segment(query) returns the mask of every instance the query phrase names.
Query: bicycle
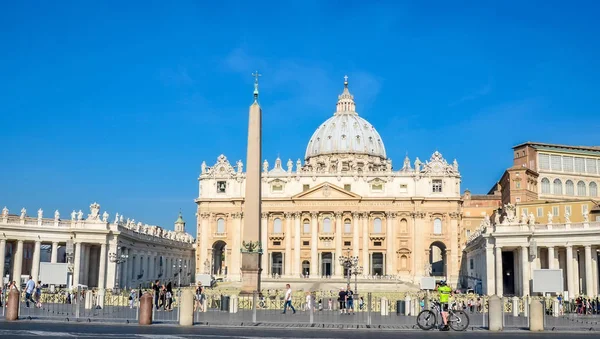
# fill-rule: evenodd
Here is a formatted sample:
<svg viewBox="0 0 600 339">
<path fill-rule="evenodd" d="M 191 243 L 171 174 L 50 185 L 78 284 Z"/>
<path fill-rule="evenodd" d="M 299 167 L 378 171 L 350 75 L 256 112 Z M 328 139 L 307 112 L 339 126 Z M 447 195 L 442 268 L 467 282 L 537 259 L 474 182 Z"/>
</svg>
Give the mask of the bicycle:
<svg viewBox="0 0 600 339">
<path fill-rule="evenodd" d="M 431 305 L 433 310 L 424 310 L 419 313 L 417 317 L 417 325 L 423 330 L 430 330 L 436 327 L 438 323 L 438 317 L 441 317 L 441 304 L 438 302 L 432 302 Z M 464 311 L 460 310 L 452 310 L 451 307 L 448 311 L 448 316 L 447 320 L 449 327 L 456 331 L 463 331 L 467 329 L 469 324 L 469 317 Z"/>
</svg>

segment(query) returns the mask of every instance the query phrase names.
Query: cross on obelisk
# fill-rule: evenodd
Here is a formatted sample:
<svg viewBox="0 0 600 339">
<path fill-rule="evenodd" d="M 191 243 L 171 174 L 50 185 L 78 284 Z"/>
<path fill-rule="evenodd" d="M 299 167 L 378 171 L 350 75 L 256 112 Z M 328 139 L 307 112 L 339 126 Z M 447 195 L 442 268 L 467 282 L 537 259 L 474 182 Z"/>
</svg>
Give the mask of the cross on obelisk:
<svg viewBox="0 0 600 339">
<path fill-rule="evenodd" d="M 244 206 L 244 225 L 242 246 L 241 250 L 242 254 L 242 261 L 241 265 L 242 277 L 242 284 L 241 293 L 246 294 L 250 294 L 254 292 L 260 292 L 261 288 L 261 263 L 263 248 L 267 245 L 261 243 L 261 156 L 262 158 L 261 150 L 262 146 L 261 127 L 262 112 L 258 102 L 258 79 L 261 75 L 257 71 L 251 75 L 255 78 L 254 89 L 254 101 L 250 107 L 249 111 L 248 142 L 247 146 L 246 179 Z"/>
</svg>

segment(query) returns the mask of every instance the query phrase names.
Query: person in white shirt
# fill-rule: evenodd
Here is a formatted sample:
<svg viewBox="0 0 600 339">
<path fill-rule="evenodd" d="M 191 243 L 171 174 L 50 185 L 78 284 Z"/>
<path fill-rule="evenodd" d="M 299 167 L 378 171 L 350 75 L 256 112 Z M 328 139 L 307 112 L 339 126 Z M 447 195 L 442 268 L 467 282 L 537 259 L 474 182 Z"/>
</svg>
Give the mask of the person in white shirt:
<svg viewBox="0 0 600 339">
<path fill-rule="evenodd" d="M 294 315 L 296 312 L 296 311 L 292 304 L 292 292 L 290 284 L 286 284 L 286 289 L 285 300 L 284 309 L 282 313 L 282 314 L 286 314 L 286 312 L 288 305 L 292 310 Z"/>
<path fill-rule="evenodd" d="M 35 283 L 30 274 L 29 279 L 26 284 L 26 307 L 29 307 L 29 303 L 30 301 L 34 303 L 34 306 L 36 303 L 34 299 L 33 301 L 32 295 L 34 291 L 35 287 Z"/>
</svg>

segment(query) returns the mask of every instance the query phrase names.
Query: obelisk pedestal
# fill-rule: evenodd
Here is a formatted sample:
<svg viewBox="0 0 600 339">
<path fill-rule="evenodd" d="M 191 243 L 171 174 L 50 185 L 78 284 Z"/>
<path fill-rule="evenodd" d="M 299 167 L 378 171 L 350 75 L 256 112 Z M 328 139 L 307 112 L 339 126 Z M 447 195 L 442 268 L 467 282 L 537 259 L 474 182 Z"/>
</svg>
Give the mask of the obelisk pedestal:
<svg viewBox="0 0 600 339">
<path fill-rule="evenodd" d="M 261 124 L 262 114 L 261 109 L 258 103 L 258 77 L 261 75 L 257 72 L 253 74 L 255 78 L 254 101 L 249 110 L 249 117 L 246 174 L 244 208 L 244 227 L 242 241 L 242 260 L 241 264 L 242 278 L 241 294 L 250 294 L 261 291 L 261 261 L 263 249 L 267 244 L 261 244 L 261 150 L 262 143 L 261 136 Z"/>
</svg>

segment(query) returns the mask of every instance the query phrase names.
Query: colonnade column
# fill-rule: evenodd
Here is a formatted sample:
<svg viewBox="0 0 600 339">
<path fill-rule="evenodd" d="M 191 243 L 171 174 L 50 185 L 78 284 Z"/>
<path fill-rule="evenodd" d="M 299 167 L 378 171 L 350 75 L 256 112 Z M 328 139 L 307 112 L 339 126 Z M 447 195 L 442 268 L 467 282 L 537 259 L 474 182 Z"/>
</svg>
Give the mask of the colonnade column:
<svg viewBox="0 0 600 339">
<path fill-rule="evenodd" d="M 583 248 L 585 248 L 585 271 L 586 283 L 586 287 L 585 291 L 586 295 L 590 297 L 594 295 L 593 269 L 592 268 L 592 259 L 591 246 L 587 245 Z"/>
<path fill-rule="evenodd" d="M 360 253 L 359 234 L 359 218 L 360 214 L 357 212 L 353 212 L 352 215 L 353 231 L 352 229 L 353 235 L 352 245 L 353 251 L 353 256 L 357 257 L 358 258 Z"/>
<path fill-rule="evenodd" d="M 107 253 L 107 248 L 105 243 L 102 243 L 100 247 L 99 259 L 98 280 L 98 289 L 102 291 L 105 287 L 106 277 L 106 266 L 107 256 L 106 251 Z"/>
<path fill-rule="evenodd" d="M 318 271 L 318 250 L 317 252 L 318 244 L 318 212 L 311 212 L 311 243 L 310 241 L 311 249 L 310 275 L 311 278 L 319 278 Z"/>
<path fill-rule="evenodd" d="M 0 283 L 4 284 L 3 283 L 4 273 L 5 267 L 5 263 L 6 245 L 6 241 L 5 239 L 1 239 L 0 242 Z"/>
<path fill-rule="evenodd" d="M 496 246 L 495 249 L 495 259 L 496 291 L 496 295 L 500 297 L 504 296 L 503 295 L 503 280 L 502 257 L 502 249 L 500 246 Z"/>
<path fill-rule="evenodd" d="M 302 265 L 301 261 L 300 250 L 301 238 L 300 240 L 301 234 L 300 236 L 301 220 L 302 214 L 298 212 L 293 214 L 295 226 L 294 224 L 294 266 L 293 264 L 294 269 L 293 273 L 295 278 L 299 277 L 302 271 L 301 265 Z"/>
<path fill-rule="evenodd" d="M 292 213 L 288 212 L 284 213 L 286 225 L 285 226 L 285 248 L 284 269 L 283 274 L 288 277 L 293 275 L 292 274 L 292 228 L 293 219 L 292 218 Z"/>
<path fill-rule="evenodd" d="M 495 271 L 496 273 L 494 262 L 494 253 L 492 245 L 488 243 L 486 246 L 486 271 L 485 269 L 486 275 L 486 291 L 487 295 L 494 295 L 496 290 L 495 285 Z"/>
<path fill-rule="evenodd" d="M 598 261 L 597 263 L 598 256 L 597 252 L 593 247 L 591 252 L 592 256 L 592 270 L 593 290 L 593 296 L 598 296 Z"/>
<path fill-rule="evenodd" d="M 40 260 L 41 245 L 41 241 L 36 241 L 34 247 L 34 249 L 32 261 L 32 266 L 31 275 L 34 281 L 36 282 L 39 280 Z"/>
<path fill-rule="evenodd" d="M 343 228 L 342 219 L 342 212 L 336 212 L 335 215 L 335 256 L 333 259 L 332 266 L 335 268 L 333 272 L 335 276 L 342 277 L 344 274 L 344 268 L 339 264 L 339 259 L 342 255 L 342 226 Z"/>
<path fill-rule="evenodd" d="M 241 279 L 241 246 L 242 228 L 243 212 L 233 214 L 234 222 L 234 233 L 231 238 L 233 239 L 231 253 L 232 253 L 231 260 L 231 265 L 228 274 L 233 280 L 238 281 Z"/>
<path fill-rule="evenodd" d="M 51 255 L 51 263 L 57 263 L 58 255 L 58 242 L 52 242 Z"/>
<path fill-rule="evenodd" d="M 521 249 L 521 267 L 522 275 L 521 273 L 522 279 L 522 296 L 529 295 L 530 291 L 529 283 L 530 281 L 530 273 L 529 256 L 528 247 L 526 246 L 522 246 Z"/>
<path fill-rule="evenodd" d="M 80 277 L 81 255 L 82 245 L 80 242 L 76 242 L 75 245 L 74 261 L 73 266 L 73 287 L 76 289 L 80 282 Z"/>
<path fill-rule="evenodd" d="M 549 247 L 547 248 L 548 258 L 548 268 L 550 269 L 554 269 L 555 267 L 555 251 L 554 247 Z"/>
<path fill-rule="evenodd" d="M 364 274 L 370 276 L 371 274 L 370 265 L 369 242 L 369 227 L 368 220 L 369 222 L 369 217 L 368 213 L 362 213 L 363 228 L 362 231 L 363 242 L 362 246 L 363 250 L 363 270 Z"/>
<path fill-rule="evenodd" d="M 574 280 L 573 273 L 573 249 L 570 245 L 566 247 L 566 261 L 567 286 L 568 296 L 571 300 L 575 298 Z"/>
<path fill-rule="evenodd" d="M 201 272 L 203 273 L 211 273 L 212 267 L 209 267 L 209 271 L 205 272 L 204 268 L 207 259 L 210 263 L 211 259 L 207 258 L 208 250 L 207 246 L 210 229 L 209 228 L 209 223 L 210 213 L 201 213 L 200 215 L 201 221 L 199 226 L 200 230 L 198 234 L 200 238 L 199 247 L 197 247 L 197 251 L 199 251 L 199 258 L 201 267 L 203 268 Z M 166 271 L 162 275 L 166 275 Z M 166 259 L 165 264 L 166 266 Z"/>
<path fill-rule="evenodd" d="M 16 250 L 14 255 L 13 264 L 14 268 L 13 269 L 13 278 L 12 280 L 17 282 L 18 286 L 20 287 L 21 276 L 22 272 L 23 252 L 23 242 L 24 241 L 21 240 L 17 241 L 17 245 Z"/>
<path fill-rule="evenodd" d="M 385 269 L 385 275 L 391 275 L 395 274 L 395 265 L 394 261 L 395 255 L 394 256 L 395 235 L 393 231 L 393 219 L 396 213 L 390 212 L 386 212 L 386 253 L 385 260 L 386 264 Z"/>
<path fill-rule="evenodd" d="M 268 259 L 269 258 L 268 253 L 268 220 L 269 212 L 263 212 L 261 216 L 261 236 L 260 234 L 261 240 L 262 251 L 261 262 L 261 267 L 262 269 L 261 274 L 263 277 L 268 276 L 269 272 L 268 271 L 269 266 Z"/>
</svg>

